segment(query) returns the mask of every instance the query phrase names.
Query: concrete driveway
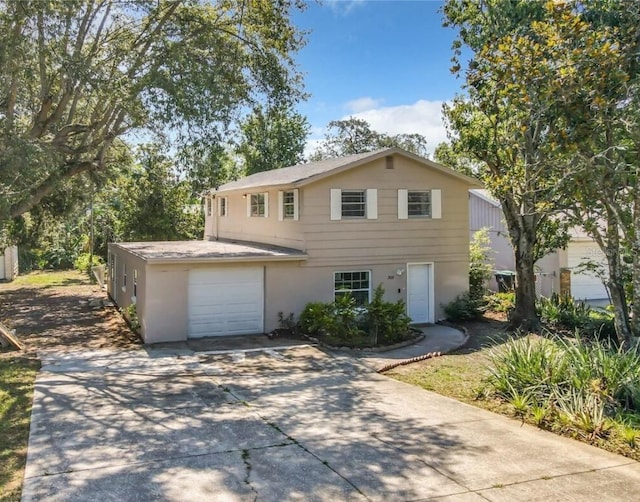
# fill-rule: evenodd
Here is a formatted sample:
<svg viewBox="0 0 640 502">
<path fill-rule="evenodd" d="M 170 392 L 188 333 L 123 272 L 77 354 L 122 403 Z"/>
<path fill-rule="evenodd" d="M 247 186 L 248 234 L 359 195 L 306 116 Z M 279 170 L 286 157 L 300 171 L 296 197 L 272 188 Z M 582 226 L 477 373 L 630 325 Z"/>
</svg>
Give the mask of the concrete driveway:
<svg viewBox="0 0 640 502">
<path fill-rule="evenodd" d="M 189 353 L 99 350 L 47 355 L 37 381 L 23 497 L 22 501 L 147 501 L 209 500 L 216 501 L 329 501 L 354 500 L 397 501 L 436 500 L 451 502 L 540 500 L 613 501 L 636 501 L 640 492 L 640 463 L 526 426 L 514 421 L 378 375 L 363 363 L 344 356 L 333 356 L 305 346 L 291 349 L 200 356 Z"/>
</svg>

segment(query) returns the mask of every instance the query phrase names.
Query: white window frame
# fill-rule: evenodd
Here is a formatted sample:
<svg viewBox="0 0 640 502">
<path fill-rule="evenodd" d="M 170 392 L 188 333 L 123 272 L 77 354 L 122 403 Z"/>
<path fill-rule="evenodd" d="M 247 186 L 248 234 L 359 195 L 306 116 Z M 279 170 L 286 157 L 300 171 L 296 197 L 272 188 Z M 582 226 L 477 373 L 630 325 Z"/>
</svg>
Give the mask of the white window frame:
<svg viewBox="0 0 640 502">
<path fill-rule="evenodd" d="M 297 221 L 299 218 L 298 202 L 299 200 L 298 189 L 293 189 L 289 190 L 278 191 L 278 221 L 291 220 Z M 285 202 L 286 195 L 291 193 L 291 202 Z M 291 212 L 288 214 L 286 210 L 287 206 L 291 208 Z"/>
<path fill-rule="evenodd" d="M 126 292 L 127 280 L 127 264 L 126 261 L 123 265 L 123 281 L 122 286 L 121 288 L 123 292 Z"/>
<path fill-rule="evenodd" d="M 247 214 L 249 217 L 260 218 L 268 218 L 268 192 L 261 192 L 257 193 L 249 194 L 247 198 Z M 258 210 L 254 215 L 254 207 L 259 209 L 262 205 L 263 211 L 261 215 Z M 259 201 L 260 197 L 262 197 L 262 204 Z M 256 199 L 256 204 L 253 203 L 255 197 Z"/>
<path fill-rule="evenodd" d="M 357 221 L 365 219 L 378 219 L 378 204 L 377 189 L 330 189 L 330 212 L 331 220 L 353 220 Z M 364 195 L 364 216 L 348 216 L 343 214 L 343 201 L 342 197 L 344 192 L 362 192 Z"/>
<path fill-rule="evenodd" d="M 406 189 L 398 189 L 398 219 L 441 219 L 442 215 L 441 189 L 414 189 L 410 190 Z M 429 192 L 430 196 L 430 215 L 413 215 L 409 216 L 408 206 L 409 194 L 411 192 Z"/>
<path fill-rule="evenodd" d="M 132 299 L 135 303 L 135 299 L 137 296 L 137 289 L 138 277 L 138 273 L 137 269 L 134 268 L 133 273 L 133 294 Z"/>
<path fill-rule="evenodd" d="M 221 217 L 226 217 L 228 214 L 228 202 L 227 197 L 219 197 L 218 200 L 218 215 Z"/>
<path fill-rule="evenodd" d="M 212 201 L 211 197 L 207 197 L 206 200 L 206 215 L 208 216 L 212 216 Z"/>
<path fill-rule="evenodd" d="M 372 270 L 341 270 L 339 271 L 333 271 L 333 299 L 335 300 L 338 293 L 343 293 L 347 291 L 351 292 L 353 297 L 353 292 L 360 292 L 367 291 L 367 303 L 371 302 L 372 288 L 371 289 L 372 281 Z M 336 282 L 337 274 L 347 274 L 350 273 L 366 273 L 368 277 L 368 288 L 350 289 L 336 289 Z"/>
</svg>

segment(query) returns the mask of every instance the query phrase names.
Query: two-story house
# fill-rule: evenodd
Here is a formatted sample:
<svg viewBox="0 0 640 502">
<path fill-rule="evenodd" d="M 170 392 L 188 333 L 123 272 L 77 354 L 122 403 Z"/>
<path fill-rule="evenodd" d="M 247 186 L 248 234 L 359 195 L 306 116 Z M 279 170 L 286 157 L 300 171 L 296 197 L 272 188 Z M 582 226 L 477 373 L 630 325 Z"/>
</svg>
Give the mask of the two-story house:
<svg viewBox="0 0 640 502">
<path fill-rule="evenodd" d="M 442 318 L 442 306 L 468 288 L 469 240 L 468 189 L 480 186 L 477 181 L 438 164 L 395 148 L 261 172 L 226 184 L 206 194 L 204 241 L 116 243 L 109 244 L 109 293 L 122 308 L 135 303 L 143 337 L 147 343 L 182 340 L 193 337 L 263 333 L 279 327 L 279 313 L 298 315 L 309 301 L 328 302 L 348 290 L 358 302 L 367 303 L 377 285 L 383 285 L 388 301 L 405 300 L 409 316 L 417 323 L 431 323 Z"/>
</svg>

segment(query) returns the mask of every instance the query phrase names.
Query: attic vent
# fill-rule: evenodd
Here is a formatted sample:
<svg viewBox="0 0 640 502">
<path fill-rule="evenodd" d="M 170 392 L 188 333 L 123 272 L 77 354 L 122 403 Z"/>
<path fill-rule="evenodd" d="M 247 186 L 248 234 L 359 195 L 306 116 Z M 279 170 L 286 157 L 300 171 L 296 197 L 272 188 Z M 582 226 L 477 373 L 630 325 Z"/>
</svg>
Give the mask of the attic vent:
<svg viewBox="0 0 640 502">
<path fill-rule="evenodd" d="M 393 156 L 386 156 L 386 169 L 394 169 L 394 163 Z"/>
</svg>

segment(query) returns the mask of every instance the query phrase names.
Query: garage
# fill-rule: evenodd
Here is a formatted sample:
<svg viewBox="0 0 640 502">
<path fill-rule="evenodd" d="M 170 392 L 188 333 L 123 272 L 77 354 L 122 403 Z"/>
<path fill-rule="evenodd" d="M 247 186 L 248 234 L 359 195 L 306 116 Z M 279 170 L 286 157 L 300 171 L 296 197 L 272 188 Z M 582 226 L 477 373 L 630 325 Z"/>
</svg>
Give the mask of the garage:
<svg viewBox="0 0 640 502">
<path fill-rule="evenodd" d="M 585 270 L 581 270 L 582 265 L 587 262 L 591 262 L 602 266 L 605 273 L 607 269 L 606 258 L 595 242 L 591 241 L 586 242 L 574 241 L 569 243 L 567 250 L 567 254 L 568 266 L 571 271 L 571 292 L 573 297 L 582 300 L 608 299 L 607 291 L 601 279 L 591 272 Z"/>
<path fill-rule="evenodd" d="M 264 333 L 264 277 L 263 266 L 248 266 L 230 267 L 196 268 L 189 271 L 188 286 L 188 338 L 196 338 L 210 336 L 222 336 Z"/>
</svg>

